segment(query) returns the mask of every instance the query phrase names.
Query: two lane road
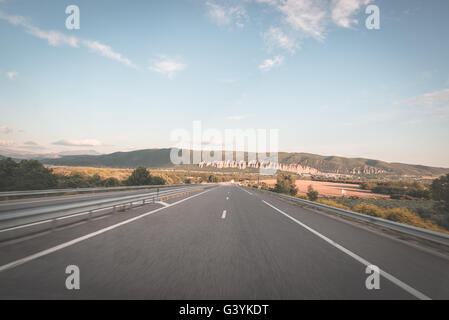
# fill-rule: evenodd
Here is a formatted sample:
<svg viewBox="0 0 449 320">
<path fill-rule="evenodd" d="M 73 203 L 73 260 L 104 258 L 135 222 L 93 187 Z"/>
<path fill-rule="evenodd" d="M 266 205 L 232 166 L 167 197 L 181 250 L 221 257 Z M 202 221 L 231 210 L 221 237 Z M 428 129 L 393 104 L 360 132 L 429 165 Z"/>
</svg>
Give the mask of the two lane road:
<svg viewBox="0 0 449 320">
<path fill-rule="evenodd" d="M 85 225 L 77 226 L 79 232 L 86 228 L 82 236 L 60 244 L 56 247 L 41 242 L 38 255 L 28 254 L 0 266 L 0 299 L 20 298 L 110 299 L 303 299 L 449 299 L 449 259 L 344 221 L 306 209 L 257 191 L 232 185 L 213 188 L 142 214 L 91 233 Z M 377 265 L 382 271 L 379 290 L 368 290 L 364 284 L 368 276 L 365 272 L 367 262 Z M 67 276 L 65 272 L 67 265 L 77 265 L 80 271 L 80 290 L 68 290 L 65 285 Z M 10 252 L 25 245 L 11 244 Z"/>
</svg>

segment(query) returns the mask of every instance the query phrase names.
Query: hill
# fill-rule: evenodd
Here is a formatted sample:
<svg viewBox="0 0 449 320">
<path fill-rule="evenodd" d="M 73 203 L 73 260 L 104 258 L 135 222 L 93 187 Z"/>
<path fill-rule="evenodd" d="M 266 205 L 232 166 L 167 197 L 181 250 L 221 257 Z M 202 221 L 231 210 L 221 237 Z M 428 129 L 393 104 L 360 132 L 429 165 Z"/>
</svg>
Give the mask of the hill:
<svg viewBox="0 0 449 320">
<path fill-rule="evenodd" d="M 294 153 L 280 152 L 278 156 L 280 170 L 289 171 L 298 173 L 347 175 L 380 177 L 381 176 L 416 176 L 420 177 L 429 176 L 438 176 L 444 174 L 449 173 L 449 168 L 444 168 L 398 163 L 391 163 L 379 160 L 360 158 L 350 158 L 335 156 L 327 156 L 305 153 Z M 62 156 L 58 158 L 49 158 L 40 160 L 45 164 L 60 166 L 77 166 L 98 167 L 121 168 L 135 168 L 136 166 L 143 165 L 152 168 L 163 168 L 174 167 L 170 160 L 170 148 L 163 149 L 149 149 L 126 152 L 117 152 L 109 154 L 95 155 L 78 155 Z M 218 169 L 229 168 L 222 165 L 215 164 L 211 164 Z M 229 166 L 235 168 L 241 168 L 236 164 Z M 247 153 L 244 158 L 247 159 Z"/>
<path fill-rule="evenodd" d="M 140 165 L 151 167 L 168 167 L 172 166 L 170 159 L 170 149 L 149 149 L 126 152 L 117 152 L 109 154 L 95 155 L 74 155 L 62 156 L 56 159 L 42 159 L 41 161 L 45 164 L 53 165 L 98 167 L 121 168 L 134 168 Z"/>
<path fill-rule="evenodd" d="M 314 154 L 302 153 L 287 153 L 281 152 L 279 155 L 279 162 L 283 164 L 300 164 L 307 167 L 314 168 L 322 172 L 342 174 L 363 175 L 396 175 L 401 176 L 405 175 L 412 176 L 438 176 L 444 174 L 449 173 L 449 168 L 430 167 L 430 166 L 406 164 L 402 163 L 390 163 L 379 160 L 360 158 L 350 158 L 334 156 L 323 156 Z"/>
</svg>

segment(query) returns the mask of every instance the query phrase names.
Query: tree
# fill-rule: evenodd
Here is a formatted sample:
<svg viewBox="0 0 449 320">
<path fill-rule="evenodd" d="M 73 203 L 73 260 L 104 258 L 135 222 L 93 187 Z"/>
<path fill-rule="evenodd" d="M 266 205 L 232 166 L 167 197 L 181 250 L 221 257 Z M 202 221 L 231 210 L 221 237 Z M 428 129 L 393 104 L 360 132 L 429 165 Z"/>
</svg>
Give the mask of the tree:
<svg viewBox="0 0 449 320">
<path fill-rule="evenodd" d="M 103 185 L 104 183 L 101 178 L 98 174 L 94 174 L 94 175 L 88 178 L 88 182 L 91 187 L 99 187 Z"/>
<path fill-rule="evenodd" d="M 104 187 L 116 187 L 120 186 L 120 181 L 118 179 L 111 177 L 106 179 L 105 179 L 103 183 Z"/>
<path fill-rule="evenodd" d="M 45 167 L 43 164 L 36 160 L 23 160 L 18 163 L 8 158 L 6 159 L 0 160 L 0 190 L 4 191 L 11 190 L 32 190 L 53 188 L 57 186 L 57 176 L 53 174 L 52 170 Z"/>
<path fill-rule="evenodd" d="M 152 181 L 151 176 L 149 172 L 146 167 L 142 166 L 138 166 L 131 174 L 126 181 L 126 184 L 130 186 L 145 185 L 150 185 Z"/>
<path fill-rule="evenodd" d="M 151 179 L 151 184 L 156 185 L 163 185 L 167 182 L 164 179 L 164 178 L 157 176 L 152 176 Z"/>
<path fill-rule="evenodd" d="M 315 190 L 313 189 L 312 185 L 309 185 L 308 188 L 307 196 L 309 200 L 314 201 L 316 201 L 318 199 L 318 195 L 319 193 Z"/>
<path fill-rule="evenodd" d="M 125 182 L 125 184 L 130 186 L 143 185 L 162 185 L 166 183 L 166 182 L 162 177 L 156 176 L 151 176 L 151 175 L 147 168 L 143 166 L 138 166 L 132 173 Z"/>
<path fill-rule="evenodd" d="M 209 183 L 213 183 L 218 182 L 218 178 L 217 177 L 213 175 L 209 175 L 208 180 Z"/>
<path fill-rule="evenodd" d="M 297 194 L 297 189 L 295 183 L 295 178 L 290 174 L 278 174 L 277 178 L 277 182 L 274 189 L 275 192 L 287 194 L 294 196 Z"/>
<path fill-rule="evenodd" d="M 447 176 L 442 176 L 439 178 L 432 181 L 430 188 L 431 196 L 433 200 L 440 201 L 435 205 L 434 209 L 439 212 L 449 213 L 449 174 L 445 175 Z M 449 222 L 449 215 L 446 220 Z"/>
<path fill-rule="evenodd" d="M 16 190 L 14 189 L 15 179 L 15 175 L 18 165 L 17 163 L 10 158 L 8 158 L 0 160 L 0 190 L 4 191 L 11 190 Z"/>
<path fill-rule="evenodd" d="M 445 175 L 447 176 L 441 176 L 440 178 L 433 180 L 431 185 L 430 187 L 432 198 L 433 200 L 449 202 L 449 174 Z"/>
<path fill-rule="evenodd" d="M 89 178 L 79 173 L 73 173 L 73 172 L 68 176 L 60 176 L 59 179 L 59 187 L 62 188 L 84 188 L 91 187 L 91 185 L 89 181 Z"/>
</svg>

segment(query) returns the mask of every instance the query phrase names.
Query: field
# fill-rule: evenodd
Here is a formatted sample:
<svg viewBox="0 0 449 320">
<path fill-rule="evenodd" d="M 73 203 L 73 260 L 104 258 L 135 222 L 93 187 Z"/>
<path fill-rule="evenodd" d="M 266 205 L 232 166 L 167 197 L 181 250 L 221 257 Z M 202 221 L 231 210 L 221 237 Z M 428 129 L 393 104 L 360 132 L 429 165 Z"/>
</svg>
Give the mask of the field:
<svg viewBox="0 0 449 320">
<path fill-rule="evenodd" d="M 347 197 L 355 196 L 361 198 L 377 198 L 375 199 L 384 198 L 390 198 L 386 195 L 375 194 L 367 190 L 360 189 L 359 185 L 355 184 L 351 184 L 330 182 L 315 181 L 303 180 L 296 180 L 296 185 L 298 189 L 298 195 L 306 195 L 308 186 L 311 185 L 318 192 L 320 196 L 331 197 L 342 197 L 342 190 L 344 190 L 344 196 Z M 272 186 L 276 184 L 276 179 L 268 179 L 260 181 Z"/>
<path fill-rule="evenodd" d="M 152 176 L 157 176 L 163 178 L 167 184 L 181 184 L 185 179 L 189 179 L 191 183 L 210 182 L 220 182 L 243 179 L 244 180 L 254 179 L 254 175 L 249 173 L 216 172 L 214 171 L 200 171 L 177 169 L 164 169 L 150 168 L 149 170 Z M 134 169 L 106 168 L 67 166 L 46 166 L 51 169 L 52 169 L 54 174 L 66 176 L 69 176 L 73 174 L 79 174 L 86 177 L 91 177 L 97 174 L 102 179 L 115 178 L 122 182 L 129 177 Z M 213 181 L 209 180 L 210 176 L 214 177 Z"/>
<path fill-rule="evenodd" d="M 87 176 L 92 176 L 97 174 L 103 179 L 111 178 L 115 178 L 121 181 L 127 179 L 132 172 L 134 170 L 132 169 L 105 168 L 81 167 L 56 166 L 48 166 L 48 168 L 51 168 L 55 174 L 67 176 L 73 174 L 79 174 Z"/>
</svg>

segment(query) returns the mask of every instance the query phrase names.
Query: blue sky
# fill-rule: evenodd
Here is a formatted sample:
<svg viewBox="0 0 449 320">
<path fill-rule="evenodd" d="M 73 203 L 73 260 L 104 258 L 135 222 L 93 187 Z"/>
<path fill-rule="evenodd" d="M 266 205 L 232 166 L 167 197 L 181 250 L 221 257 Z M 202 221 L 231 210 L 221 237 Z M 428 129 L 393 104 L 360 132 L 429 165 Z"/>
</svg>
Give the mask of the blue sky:
<svg viewBox="0 0 449 320">
<path fill-rule="evenodd" d="M 170 132 L 178 128 L 191 129 L 193 120 L 201 120 L 203 128 L 223 130 L 227 128 L 279 128 L 279 150 L 359 157 L 449 167 L 449 18 L 449 1 L 439 0 L 426 1 L 404 0 L 387 1 L 351 0 L 298 0 L 294 1 L 260 0 L 220 1 L 216 0 L 120 1 L 93 0 L 85 1 L 40 1 L 0 0 L 0 150 L 24 151 L 42 153 L 83 150 L 107 152 L 171 146 Z M 380 31 L 365 28 L 365 8 L 372 3 L 380 8 Z M 68 30 L 65 25 L 67 6 L 75 4 L 80 8 L 80 30 Z"/>
</svg>

